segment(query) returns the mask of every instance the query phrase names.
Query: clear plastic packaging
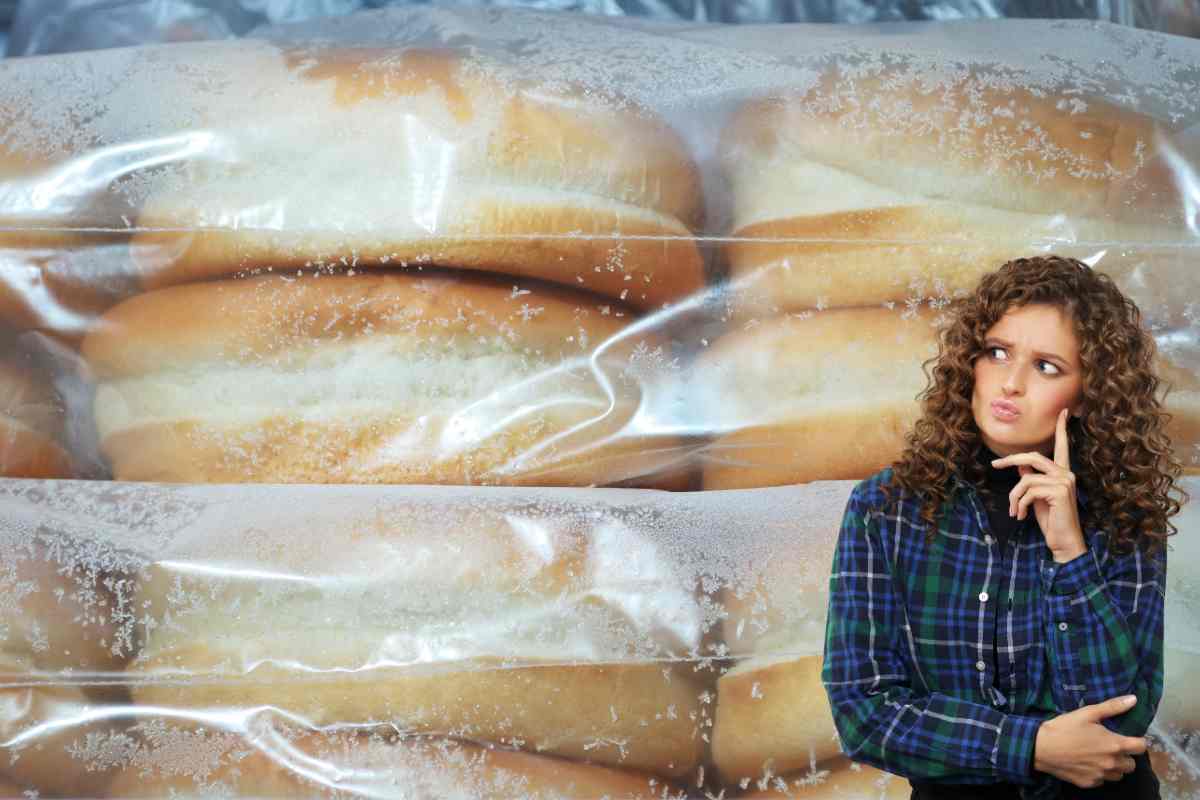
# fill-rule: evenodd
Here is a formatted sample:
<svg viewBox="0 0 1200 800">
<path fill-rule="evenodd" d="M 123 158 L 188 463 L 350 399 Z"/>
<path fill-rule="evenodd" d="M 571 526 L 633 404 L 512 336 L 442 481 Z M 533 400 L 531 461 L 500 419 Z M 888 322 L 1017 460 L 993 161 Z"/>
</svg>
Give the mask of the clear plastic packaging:
<svg viewBox="0 0 1200 800">
<path fill-rule="evenodd" d="M 832 548 L 850 487 L 897 457 L 947 303 L 1009 257 L 1050 252 L 1087 259 L 1137 300 L 1158 343 L 1176 454 L 1193 471 L 1200 462 L 1196 255 L 1200 252 L 1200 43 L 1105 25 L 1005 21 L 883 28 L 652 26 L 534 12 L 400 9 L 266 29 L 256 38 L 0 61 L 0 314 L 5 322 L 0 500 L 0 773 L 14 791 L 48 796 L 687 797 L 904 797 L 908 783 L 843 760 L 819 676 Z M 1187 684 L 1196 654 L 1191 508 L 1172 543 L 1166 691 L 1151 737 L 1165 796 L 1188 797 L 1197 778 L 1195 694 Z"/>
</svg>

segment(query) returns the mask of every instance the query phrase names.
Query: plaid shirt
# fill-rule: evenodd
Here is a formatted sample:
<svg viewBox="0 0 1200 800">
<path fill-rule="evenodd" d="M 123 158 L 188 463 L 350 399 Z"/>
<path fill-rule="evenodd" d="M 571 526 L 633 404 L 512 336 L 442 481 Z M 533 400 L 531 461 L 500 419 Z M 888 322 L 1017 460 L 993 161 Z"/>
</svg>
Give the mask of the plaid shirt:
<svg viewBox="0 0 1200 800">
<path fill-rule="evenodd" d="M 860 483 L 851 494 L 840 531 L 831 574 L 823 678 L 843 748 L 848 756 L 903 776 L 941 783 L 980 784 L 1003 782 L 1021 784 L 1022 798 L 1058 798 L 1061 782 L 1032 768 L 1038 725 L 1052 715 L 1126 694 L 1137 694 L 1138 702 L 1129 712 L 1103 721 L 1110 730 L 1137 737 L 1146 733 L 1162 693 L 1163 619 L 1166 563 L 1165 550 L 1151 558 L 1138 548 L 1123 557 L 1106 552 L 1106 533 L 1085 531 L 1088 552 L 1067 563 L 1055 564 L 1031 512 L 1015 538 L 1002 549 L 993 538 L 978 490 L 957 477 L 932 544 L 925 541 L 926 524 L 919 517 L 921 499 L 896 487 L 893 507 L 887 508 L 882 487 L 892 476 L 890 468 Z M 1081 507 L 1087 498 L 1078 490 Z"/>
</svg>

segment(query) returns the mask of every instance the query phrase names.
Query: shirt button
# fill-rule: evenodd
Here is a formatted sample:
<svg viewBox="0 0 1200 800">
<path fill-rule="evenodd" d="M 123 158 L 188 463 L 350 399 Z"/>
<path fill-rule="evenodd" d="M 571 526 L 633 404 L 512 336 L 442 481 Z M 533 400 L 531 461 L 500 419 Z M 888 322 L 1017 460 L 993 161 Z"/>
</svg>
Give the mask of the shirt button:
<svg viewBox="0 0 1200 800">
<path fill-rule="evenodd" d="M 1059 630 L 1062 631 L 1067 631 L 1068 629 L 1068 623 L 1064 622 L 1060 622 L 1058 626 Z"/>
<path fill-rule="evenodd" d="M 989 600 L 989 596 L 987 592 L 981 592 L 978 596 L 979 601 L 985 603 Z"/>
<path fill-rule="evenodd" d="M 985 671 L 986 665 L 984 661 L 981 660 L 976 662 L 975 666 L 978 671 Z"/>
</svg>

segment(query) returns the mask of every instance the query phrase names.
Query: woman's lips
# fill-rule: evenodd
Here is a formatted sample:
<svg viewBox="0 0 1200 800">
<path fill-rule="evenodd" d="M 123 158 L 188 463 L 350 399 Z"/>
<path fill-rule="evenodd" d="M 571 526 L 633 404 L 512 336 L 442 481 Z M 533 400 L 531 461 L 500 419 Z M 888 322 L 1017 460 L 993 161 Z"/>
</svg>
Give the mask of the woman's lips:
<svg viewBox="0 0 1200 800">
<path fill-rule="evenodd" d="M 993 401 L 991 404 L 992 415 L 998 420 L 1004 422 L 1011 422 L 1016 420 L 1020 416 L 1020 412 L 1014 404 L 1004 401 Z"/>
</svg>

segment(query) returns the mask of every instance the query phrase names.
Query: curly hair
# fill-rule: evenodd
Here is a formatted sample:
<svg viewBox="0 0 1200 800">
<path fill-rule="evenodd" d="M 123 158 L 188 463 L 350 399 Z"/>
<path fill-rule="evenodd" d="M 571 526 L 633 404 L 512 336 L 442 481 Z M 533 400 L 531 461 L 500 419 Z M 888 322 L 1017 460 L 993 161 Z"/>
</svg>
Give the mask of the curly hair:
<svg viewBox="0 0 1200 800">
<path fill-rule="evenodd" d="M 985 471 L 979 460 L 984 445 L 973 417 L 974 361 L 984 353 L 984 336 L 1009 310 L 1035 303 L 1057 307 L 1072 319 L 1080 350 L 1083 378 L 1083 399 L 1080 416 L 1068 422 L 1072 470 L 1088 498 L 1080 523 L 1086 528 L 1109 530 L 1110 543 L 1118 553 L 1139 544 L 1154 550 L 1177 531 L 1168 519 L 1177 513 L 1188 496 L 1175 484 L 1183 469 L 1173 456 L 1165 428 L 1169 418 L 1158 397 L 1160 382 L 1153 369 L 1156 345 L 1142 324 L 1140 311 L 1109 278 L 1075 259 L 1051 256 L 1011 260 L 982 279 L 974 293 L 955 302 L 949 323 L 940 333 L 938 354 L 923 364 L 928 383 L 919 397 L 923 414 L 906 436 L 904 452 L 893 466 L 892 482 L 923 497 L 922 518 L 928 523 L 931 537 L 936 529 L 935 518 L 949 498 L 954 474 L 980 487 Z"/>
</svg>

